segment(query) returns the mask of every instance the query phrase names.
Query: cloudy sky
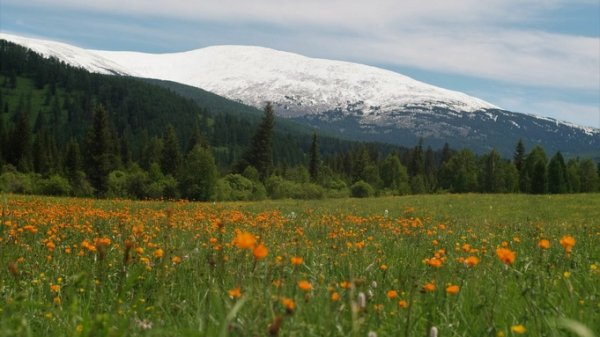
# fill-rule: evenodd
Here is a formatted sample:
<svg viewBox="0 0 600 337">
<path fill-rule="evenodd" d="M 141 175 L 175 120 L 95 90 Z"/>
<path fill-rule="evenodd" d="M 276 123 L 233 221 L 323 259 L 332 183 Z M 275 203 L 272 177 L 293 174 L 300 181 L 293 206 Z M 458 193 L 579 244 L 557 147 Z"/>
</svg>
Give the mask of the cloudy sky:
<svg viewBox="0 0 600 337">
<path fill-rule="evenodd" d="M 112 50 L 129 50 L 149 52 L 179 52 L 212 45 L 232 44 L 257 45 L 318 57 L 358 62 L 390 69 L 428 83 L 474 95 L 508 110 L 552 117 L 588 126 L 600 127 L 600 0 L 217 0 L 0 0 L 0 30 L 7 33 L 55 40 L 86 48 Z"/>
</svg>

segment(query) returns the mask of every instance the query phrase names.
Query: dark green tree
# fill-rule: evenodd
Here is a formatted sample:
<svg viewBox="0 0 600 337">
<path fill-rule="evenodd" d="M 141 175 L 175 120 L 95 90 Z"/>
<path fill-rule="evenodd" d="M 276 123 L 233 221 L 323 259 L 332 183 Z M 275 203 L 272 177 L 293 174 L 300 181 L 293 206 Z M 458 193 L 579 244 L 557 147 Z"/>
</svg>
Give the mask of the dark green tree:
<svg viewBox="0 0 600 337">
<path fill-rule="evenodd" d="M 107 187 L 108 175 L 111 170 L 112 147 L 110 142 L 111 138 L 109 127 L 108 114 L 105 108 L 101 104 L 94 110 L 93 124 L 87 135 L 86 142 L 86 173 L 89 178 L 90 182 L 95 189 L 98 196 L 104 196 L 107 191 Z"/>
<path fill-rule="evenodd" d="M 584 193 L 597 192 L 600 190 L 600 180 L 599 175 L 595 167 L 594 162 L 590 159 L 585 159 L 580 162 L 579 168 L 580 184 L 580 191 Z"/>
<path fill-rule="evenodd" d="M 215 164 L 214 159 L 210 150 L 199 145 L 196 145 L 191 152 L 186 155 L 185 163 L 182 167 L 180 175 L 180 183 L 182 196 L 190 200 L 196 200 L 205 201 L 210 199 L 214 194 L 218 177 L 217 168 Z"/>
<path fill-rule="evenodd" d="M 482 157 L 482 169 L 480 175 L 480 186 L 482 192 L 491 193 L 498 193 L 503 191 L 505 187 L 504 180 L 504 174 L 502 164 L 502 160 L 500 156 L 494 148 L 490 153 Z"/>
<path fill-rule="evenodd" d="M 403 166 L 400 161 L 398 156 L 395 154 L 390 154 L 383 162 L 380 170 L 384 188 L 388 188 L 395 192 L 393 193 L 402 195 L 410 193 L 409 179 L 406 167 Z"/>
<path fill-rule="evenodd" d="M 164 144 L 160 165 L 161 163 L 162 172 L 166 175 L 170 175 L 175 177 L 179 169 L 181 161 L 181 152 L 179 142 L 175 130 L 173 126 L 169 124 L 163 137 L 163 146 Z"/>
<path fill-rule="evenodd" d="M 554 194 L 558 194 L 565 193 L 569 192 L 568 178 L 566 165 L 563 156 L 559 150 L 551 159 L 548 165 L 548 192 Z"/>
<path fill-rule="evenodd" d="M 79 144 L 75 138 L 71 138 L 69 142 L 66 147 L 64 162 L 65 171 L 70 180 L 75 179 L 73 178 L 77 177 L 78 172 L 82 171 L 83 160 L 82 157 Z"/>
<path fill-rule="evenodd" d="M 316 132 L 314 132 L 310 149 L 309 168 L 309 172 L 310 178 L 312 182 L 317 182 L 319 178 L 320 164 L 320 157 L 318 140 Z"/>
<path fill-rule="evenodd" d="M 536 194 L 542 194 L 547 192 L 547 174 L 546 170 L 547 164 L 547 157 L 545 152 L 541 146 L 536 145 L 527 156 L 522 170 L 521 180 L 521 186 L 524 187 L 524 192 Z"/>
<path fill-rule="evenodd" d="M 28 172 L 33 169 L 32 146 L 32 133 L 27 111 L 25 109 L 19 113 L 17 121 L 10 138 L 11 139 L 10 144 L 11 154 L 9 162 L 17 167 L 21 172 Z"/>
<path fill-rule="evenodd" d="M 273 166 L 273 153 L 272 142 L 274 123 L 274 110 L 270 102 L 265 106 L 263 118 L 258 128 L 251 141 L 251 146 L 247 155 L 246 156 L 246 161 L 258 170 L 262 181 L 271 174 Z"/>
</svg>

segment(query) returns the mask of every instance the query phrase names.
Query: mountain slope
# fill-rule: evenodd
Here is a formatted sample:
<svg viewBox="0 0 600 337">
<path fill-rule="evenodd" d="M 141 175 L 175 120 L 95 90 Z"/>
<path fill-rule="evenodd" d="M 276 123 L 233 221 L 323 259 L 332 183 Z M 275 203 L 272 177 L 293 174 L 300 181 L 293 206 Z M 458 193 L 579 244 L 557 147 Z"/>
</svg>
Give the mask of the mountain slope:
<svg viewBox="0 0 600 337">
<path fill-rule="evenodd" d="M 194 86 L 260 108 L 267 100 L 274 103 L 277 114 L 350 138 L 359 140 L 382 141 L 398 144 L 410 145 L 423 136 L 426 144 L 437 145 L 447 142 L 454 146 L 468 146 L 481 153 L 495 147 L 505 155 L 509 155 L 519 137 L 528 145 L 541 144 L 549 151 L 560 150 L 568 154 L 587 154 L 600 152 L 600 131 L 555 120 L 505 111 L 489 103 L 462 93 L 435 87 L 387 70 L 353 63 L 310 58 L 295 54 L 259 47 L 237 46 L 219 46 L 172 54 L 153 54 L 86 50 L 62 44 L 23 38 L 0 34 L 0 38 L 8 39 L 49 56 L 54 56 L 68 63 L 98 72 L 168 80 Z"/>
</svg>

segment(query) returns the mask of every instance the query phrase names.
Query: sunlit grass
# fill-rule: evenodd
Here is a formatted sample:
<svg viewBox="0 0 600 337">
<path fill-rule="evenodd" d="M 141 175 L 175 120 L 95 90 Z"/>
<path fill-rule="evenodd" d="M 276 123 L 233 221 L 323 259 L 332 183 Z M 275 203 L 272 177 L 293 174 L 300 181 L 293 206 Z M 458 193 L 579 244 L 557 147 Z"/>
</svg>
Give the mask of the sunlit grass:
<svg viewBox="0 0 600 337">
<path fill-rule="evenodd" d="M 444 195 L 358 200 L 354 199 L 311 202 L 286 201 L 255 203 L 202 204 L 182 202 L 139 202 L 4 196 L 0 234 L 0 336 L 266 336 L 367 336 L 370 331 L 380 336 L 425 336 L 434 325 L 442 336 L 565 336 L 575 325 L 598 331 L 600 303 L 600 195 L 554 196 L 496 195 Z"/>
</svg>

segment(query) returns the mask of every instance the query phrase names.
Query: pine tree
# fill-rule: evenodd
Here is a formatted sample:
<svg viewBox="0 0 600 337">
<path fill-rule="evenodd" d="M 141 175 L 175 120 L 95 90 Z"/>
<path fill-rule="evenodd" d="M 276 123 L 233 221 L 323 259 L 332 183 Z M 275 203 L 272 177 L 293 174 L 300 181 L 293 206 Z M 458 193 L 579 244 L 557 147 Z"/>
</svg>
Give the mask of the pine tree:
<svg viewBox="0 0 600 337">
<path fill-rule="evenodd" d="M 600 175 L 595 168 L 594 162 L 590 159 L 582 160 L 579 166 L 580 186 L 580 191 L 584 193 L 597 192 L 600 190 Z"/>
<path fill-rule="evenodd" d="M 517 143 L 513 157 L 513 162 L 515 166 L 519 172 L 522 170 L 525 160 L 525 148 L 521 138 L 518 142 L 519 143 Z"/>
<path fill-rule="evenodd" d="M 76 177 L 78 172 L 82 170 L 82 164 L 83 160 L 81 154 L 79 144 L 75 138 L 71 138 L 68 144 L 67 143 L 65 158 L 64 160 L 65 170 L 70 180 L 72 180 Z"/>
<path fill-rule="evenodd" d="M 526 161 L 525 148 L 521 138 L 516 145 L 515 151 L 513 155 L 513 161 L 514 165 L 518 172 L 519 176 L 519 190 L 522 192 L 527 192 L 528 188 L 528 181 L 527 172 L 524 171 L 525 159 Z"/>
<path fill-rule="evenodd" d="M 567 172 L 566 166 L 562 155 L 559 151 L 552 157 L 548 165 L 548 191 L 553 194 L 566 193 L 569 191 Z"/>
<path fill-rule="evenodd" d="M 175 130 L 172 125 L 168 125 L 165 133 L 163 137 L 163 143 L 164 147 L 162 152 L 161 163 L 162 172 L 166 175 L 176 176 L 180 166 L 181 160 L 181 154 L 180 147 Z"/>
<path fill-rule="evenodd" d="M 410 154 L 410 159 L 408 169 L 410 177 L 411 176 L 421 175 L 424 174 L 424 167 L 423 144 L 423 139 L 421 138 L 418 143 L 413 149 Z"/>
<path fill-rule="evenodd" d="M 318 140 L 316 132 L 313 135 L 310 151 L 309 171 L 310 177 L 312 182 L 317 182 L 319 178 L 320 164 L 320 157 Z"/>
<path fill-rule="evenodd" d="M 96 189 L 98 196 L 104 196 L 108 187 L 107 183 L 111 165 L 110 159 L 112 154 L 110 141 L 111 137 L 109 127 L 108 116 L 107 112 L 103 106 L 98 106 L 94 112 L 92 128 L 89 130 L 86 141 L 87 158 L 86 167 L 86 172 L 92 185 Z"/>
<path fill-rule="evenodd" d="M 16 125 L 10 138 L 11 140 L 10 144 L 11 154 L 9 162 L 16 166 L 20 171 L 27 172 L 31 171 L 33 169 L 32 146 L 32 134 L 29 122 L 28 113 L 24 110 L 19 114 Z"/>
<path fill-rule="evenodd" d="M 272 135 L 274 126 L 274 111 L 270 102 L 265 106 L 263 118 L 260 125 L 251 142 L 251 147 L 249 152 L 246 157 L 247 162 L 258 170 L 262 181 L 263 181 L 270 175 L 273 165 Z"/>
</svg>

